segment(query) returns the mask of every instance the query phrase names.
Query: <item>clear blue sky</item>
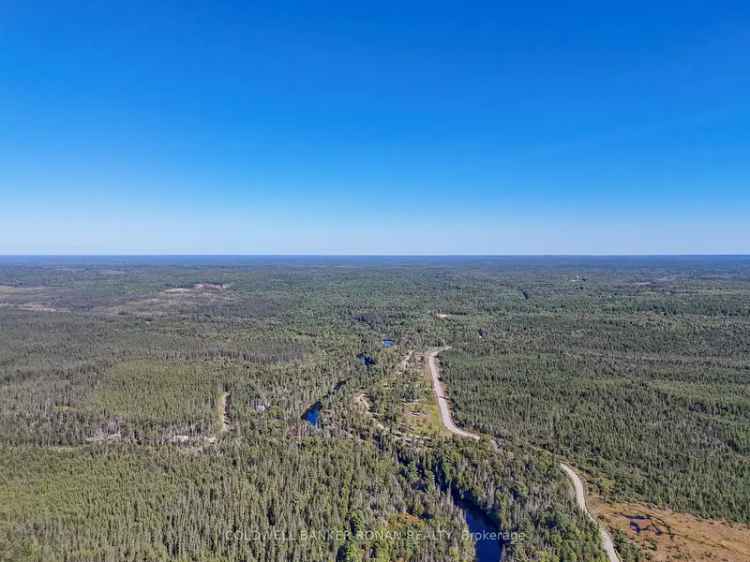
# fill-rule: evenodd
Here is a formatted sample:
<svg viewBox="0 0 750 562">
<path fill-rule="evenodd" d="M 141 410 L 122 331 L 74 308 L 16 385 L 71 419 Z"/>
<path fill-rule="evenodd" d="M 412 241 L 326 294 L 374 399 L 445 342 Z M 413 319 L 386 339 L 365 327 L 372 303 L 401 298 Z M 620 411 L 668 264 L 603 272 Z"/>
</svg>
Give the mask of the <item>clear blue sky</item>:
<svg viewBox="0 0 750 562">
<path fill-rule="evenodd" d="M 596 2 L 267 2 L 118 2 L 0 2 L 0 253 L 362 253 L 367 254 L 750 253 L 750 3 L 713 1 Z"/>
</svg>

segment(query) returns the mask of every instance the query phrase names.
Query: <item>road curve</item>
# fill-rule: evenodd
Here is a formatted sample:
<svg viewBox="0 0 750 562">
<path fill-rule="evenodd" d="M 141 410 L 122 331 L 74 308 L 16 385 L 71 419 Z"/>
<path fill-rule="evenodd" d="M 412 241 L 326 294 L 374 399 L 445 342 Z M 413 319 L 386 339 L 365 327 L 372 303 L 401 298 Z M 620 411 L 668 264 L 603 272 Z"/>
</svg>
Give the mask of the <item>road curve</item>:
<svg viewBox="0 0 750 562">
<path fill-rule="evenodd" d="M 430 350 L 425 355 L 431 375 L 433 388 L 438 404 L 442 422 L 448 431 L 455 435 L 476 440 L 480 439 L 479 435 L 465 431 L 457 427 L 453 421 L 443 386 L 439 378 L 439 369 L 437 363 L 437 356 L 440 352 L 448 350 L 450 346 Z M 583 482 L 576 472 L 568 465 L 560 462 L 560 466 L 573 484 L 577 505 L 599 529 L 602 547 L 606 554 L 609 562 L 621 562 L 616 552 L 612 538 L 604 526 L 600 525 L 588 508 L 586 503 L 585 490 Z"/>
<path fill-rule="evenodd" d="M 442 422 L 446 429 L 453 434 L 465 438 L 469 438 L 475 440 L 479 440 L 480 436 L 463 430 L 456 426 L 453 421 L 444 388 L 439 378 L 439 369 L 437 363 L 437 355 L 441 352 L 450 349 L 450 346 L 434 349 L 426 353 L 427 362 L 431 375 L 433 388 L 437 401 Z"/>
<path fill-rule="evenodd" d="M 577 505 L 599 529 L 600 533 L 602 546 L 605 551 L 610 562 L 621 562 L 616 552 L 613 541 L 608 531 L 601 525 L 597 521 L 593 515 L 589 510 L 586 503 L 585 488 L 582 480 L 574 470 L 574 469 L 564 463 L 560 463 L 560 466 L 571 481 L 573 485 L 575 493 Z"/>
</svg>

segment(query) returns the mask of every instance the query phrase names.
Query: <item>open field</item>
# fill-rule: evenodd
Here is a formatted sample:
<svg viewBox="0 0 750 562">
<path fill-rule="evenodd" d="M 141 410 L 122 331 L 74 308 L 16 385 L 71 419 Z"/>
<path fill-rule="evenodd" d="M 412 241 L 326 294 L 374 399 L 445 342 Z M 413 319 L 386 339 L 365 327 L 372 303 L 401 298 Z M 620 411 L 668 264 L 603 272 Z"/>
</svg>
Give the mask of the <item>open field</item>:
<svg viewBox="0 0 750 562">
<path fill-rule="evenodd" d="M 607 503 L 594 501 L 591 504 L 596 514 L 611 528 L 622 532 L 632 541 L 640 546 L 643 552 L 649 553 L 653 562 L 675 562 L 688 560 L 692 562 L 710 562 L 718 560 L 729 562 L 744 562 L 750 559 L 750 526 L 722 521 L 702 519 L 690 514 L 680 513 L 634 503 Z"/>
</svg>

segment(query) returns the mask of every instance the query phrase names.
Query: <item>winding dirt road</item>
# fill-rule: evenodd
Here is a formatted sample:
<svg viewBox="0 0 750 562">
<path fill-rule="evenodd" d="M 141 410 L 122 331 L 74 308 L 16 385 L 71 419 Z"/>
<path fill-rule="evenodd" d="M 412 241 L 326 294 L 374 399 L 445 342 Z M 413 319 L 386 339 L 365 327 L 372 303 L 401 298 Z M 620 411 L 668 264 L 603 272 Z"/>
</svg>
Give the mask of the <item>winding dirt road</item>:
<svg viewBox="0 0 750 562">
<path fill-rule="evenodd" d="M 559 463 L 561 467 L 573 484 L 577 505 L 599 529 L 601 538 L 602 546 L 605 551 L 610 562 L 621 562 L 616 552 L 612 538 L 608 531 L 600 524 L 589 510 L 586 501 L 584 484 L 582 480 L 574 470 L 574 469 L 564 463 Z"/>
<path fill-rule="evenodd" d="M 440 352 L 450 349 L 450 346 L 434 349 L 425 354 L 431 375 L 434 393 L 437 399 L 442 422 L 447 430 L 457 436 L 477 440 L 481 439 L 479 435 L 465 431 L 457 427 L 453 421 L 444 389 L 439 377 L 439 369 L 437 363 L 437 356 Z M 572 468 L 564 463 L 560 463 L 560 467 L 572 482 L 578 506 L 598 528 L 600 532 L 602 546 L 610 562 L 621 562 L 616 552 L 612 538 L 606 529 L 598 523 L 596 519 L 588 509 L 585 496 L 585 488 L 582 480 Z"/>
<path fill-rule="evenodd" d="M 433 389 L 438 403 L 441 419 L 443 424 L 448 431 L 460 437 L 469 438 L 475 440 L 479 440 L 480 436 L 476 434 L 465 431 L 456 426 L 452 419 L 448 402 L 443 386 L 439 378 L 439 370 L 437 364 L 437 355 L 441 352 L 451 348 L 448 346 L 432 350 L 426 353 L 427 363 L 431 374 Z"/>
</svg>

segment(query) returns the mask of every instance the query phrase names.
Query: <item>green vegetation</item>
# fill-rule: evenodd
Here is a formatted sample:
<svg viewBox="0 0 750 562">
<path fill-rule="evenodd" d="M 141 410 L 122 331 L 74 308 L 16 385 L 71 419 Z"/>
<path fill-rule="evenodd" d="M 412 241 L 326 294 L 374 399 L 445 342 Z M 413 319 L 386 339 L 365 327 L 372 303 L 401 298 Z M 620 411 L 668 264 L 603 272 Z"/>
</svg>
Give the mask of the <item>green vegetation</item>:
<svg viewBox="0 0 750 562">
<path fill-rule="evenodd" d="M 528 443 L 560 454 L 595 475 L 601 492 L 613 498 L 643 501 L 709 517 L 750 522 L 750 322 L 746 311 L 750 300 L 750 284 L 745 273 L 743 278 L 696 279 L 688 277 L 654 283 L 629 283 L 619 277 L 584 284 L 574 292 L 554 286 L 537 287 L 524 310 L 483 317 L 466 317 L 456 320 L 452 329 L 455 342 L 452 351 L 444 355 L 445 375 L 459 422 L 516 443 Z"/>
<path fill-rule="evenodd" d="M 0 468 L 4 476 L 0 490 L 0 559 L 17 560 L 111 559 L 116 560 L 322 560 L 350 546 L 346 532 L 355 522 L 378 538 L 378 542 L 357 541 L 356 548 L 381 557 L 436 553 L 439 548 L 453 549 L 458 558 L 466 559 L 467 546 L 438 537 L 438 529 L 457 529 L 462 522 L 458 510 L 442 506 L 439 493 L 414 491 L 398 474 L 398 464 L 369 447 L 361 447 L 342 439 L 335 447 L 315 438 L 293 448 L 272 442 L 245 443 L 196 454 L 170 446 L 156 448 L 96 447 L 70 450 L 2 449 Z M 420 520 L 420 530 L 409 544 L 407 528 L 397 528 L 391 533 L 375 533 L 401 511 L 407 512 L 416 505 L 432 517 Z"/>
<path fill-rule="evenodd" d="M 603 560 L 595 527 L 577 511 L 555 457 L 559 454 L 594 475 L 603 495 L 632 498 L 706 515 L 748 521 L 750 500 L 750 394 L 750 263 L 746 260 L 464 260 L 439 260 L 260 260 L 231 265 L 137 265 L 125 263 L 59 267 L 51 265 L 0 266 L 0 560 L 213 560 L 472 560 L 473 550 L 456 497 L 487 512 L 509 538 L 504 560 L 562 562 Z M 448 438 L 431 423 L 431 390 L 415 358 L 420 351 L 448 343 L 454 349 L 441 356 L 457 422 L 497 438 L 474 443 Z M 320 399 L 323 408 L 319 430 L 301 420 L 302 412 Z M 409 351 L 416 352 L 405 372 L 399 365 Z M 376 362 L 365 367 L 355 357 L 363 352 Z M 396 347 L 383 349 L 383 337 L 394 338 Z M 625 546 L 630 561 L 640 554 Z"/>
</svg>

